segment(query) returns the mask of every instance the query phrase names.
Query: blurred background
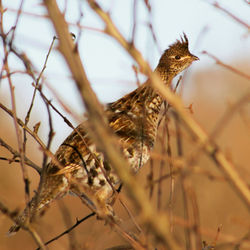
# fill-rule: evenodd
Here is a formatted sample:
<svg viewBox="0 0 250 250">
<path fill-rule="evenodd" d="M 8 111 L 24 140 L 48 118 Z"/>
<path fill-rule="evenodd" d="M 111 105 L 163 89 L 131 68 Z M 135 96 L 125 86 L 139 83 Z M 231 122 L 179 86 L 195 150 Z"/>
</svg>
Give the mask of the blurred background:
<svg viewBox="0 0 250 250">
<path fill-rule="evenodd" d="M 159 1 L 119 0 L 98 1 L 104 10 L 109 11 L 112 19 L 127 40 L 134 38 L 134 44 L 154 69 L 162 52 L 185 32 L 189 39 L 190 51 L 199 57 L 200 61 L 195 63 L 189 68 L 180 84 L 179 92 L 187 108 L 192 103 L 192 115 L 208 134 L 220 123 L 225 112 L 233 111 L 229 120 L 223 124 L 215 139 L 228 158 L 232 161 L 243 178 L 249 185 L 250 173 L 249 167 L 250 161 L 250 109 L 249 100 L 235 110 L 235 104 L 249 92 L 250 59 L 250 5 L 248 0 L 221 0 L 217 2 L 221 8 L 216 8 L 213 1 L 193 0 Z M 133 69 L 134 61 L 115 41 L 102 32 L 104 25 L 88 6 L 85 1 L 57 1 L 69 24 L 70 31 L 75 34 L 83 64 L 95 93 L 103 104 L 113 101 L 136 88 L 136 76 Z M 188 185 L 193 191 L 197 200 L 200 225 L 202 229 L 202 239 L 210 243 L 214 241 L 218 226 L 222 225 L 222 230 L 219 236 L 217 245 L 222 249 L 234 249 L 229 243 L 236 243 L 250 231 L 250 217 L 247 209 L 209 157 L 197 151 L 197 148 L 183 129 L 184 139 L 184 153 L 189 154 L 196 153 L 195 169 L 188 179 Z M 41 1 L 24 1 L 23 10 L 19 20 L 13 45 L 17 50 L 26 54 L 37 70 L 37 77 L 42 68 L 55 32 L 51 23 L 46 17 L 46 10 Z M 57 50 L 57 40 L 49 57 L 43 80 L 43 92 L 52 103 L 76 126 L 84 118 L 84 107 L 64 60 Z M 92 218 L 79 226 L 70 236 L 65 236 L 56 242 L 49 245 L 49 249 L 102 249 L 126 243 L 121 237 L 101 221 Z M 53 204 L 35 226 L 45 242 L 75 223 L 76 218 L 81 218 L 90 213 L 76 197 L 67 197 Z M 0 200 L 12 210 L 25 207 L 24 187 L 20 165 L 0 160 Z M 32 80 L 27 74 L 17 73 L 12 76 L 14 86 L 18 118 L 24 119 L 30 104 L 33 92 Z M 9 238 L 5 235 L 12 221 L 0 213 L 0 249 L 34 249 L 36 246 L 28 233 L 21 231 L 16 236 Z M 38 94 L 35 101 L 29 124 L 31 130 L 37 122 L 41 122 L 38 134 L 46 144 L 48 138 L 49 128 L 46 107 Z M 0 110 L 0 137 L 17 150 L 17 143 L 13 121 L 4 111 Z M 54 152 L 71 130 L 58 115 L 52 112 L 52 118 L 55 135 L 50 149 Z M 6 10 L 3 15 L 2 24 L 6 33 L 15 23 L 21 0 L 5 1 L 1 3 Z M 181 183 L 176 175 L 174 195 L 171 201 L 171 211 L 178 218 L 183 218 L 183 203 Z M 148 177 L 152 172 L 152 164 L 155 179 L 159 176 L 160 164 L 156 157 L 141 170 L 137 177 L 148 193 L 147 182 Z M 32 138 L 28 136 L 27 149 L 27 156 L 41 167 L 43 154 L 39 146 Z M 1 78 L 0 87 L 0 102 L 9 108 L 12 108 L 8 81 Z M 170 180 L 166 179 L 162 184 L 161 210 L 169 210 Z M 117 203 L 115 208 L 129 230 L 137 231 L 121 204 Z M 207 51 L 224 63 L 248 75 L 244 77 L 220 65 L 202 51 Z M 14 56 L 9 56 L 10 71 L 25 71 L 22 63 Z M 29 175 L 31 182 L 31 191 L 36 190 L 39 180 L 38 174 L 29 167 Z M 159 134 L 159 144 L 155 150 L 155 156 L 162 151 L 162 129 Z M 174 123 L 170 116 L 170 132 L 173 146 L 175 135 Z M 178 232 L 183 237 L 182 223 L 173 223 L 173 230 Z M 0 146 L 0 157 L 13 157 L 6 149 Z M 152 204 L 158 205 L 157 184 L 152 195 Z M 0 65 L 2 69 L 4 56 L 3 45 L 1 40 L 0 55 Z M 137 212 L 127 198 L 128 206 L 136 218 Z M 64 104 L 72 113 L 67 113 L 60 103 Z M 144 75 L 138 75 L 142 84 L 145 79 Z M 249 242 L 247 246 L 242 245 L 240 249 L 250 249 Z M 169 167 L 165 166 L 164 173 L 169 173 Z M 151 6 L 150 12 L 146 6 L 146 2 Z M 62 214 L 70 215 L 65 219 Z M 75 247 L 69 244 L 75 241 Z M 237 17 L 242 23 L 232 17 Z M 227 10 L 231 15 L 222 10 Z"/>
</svg>

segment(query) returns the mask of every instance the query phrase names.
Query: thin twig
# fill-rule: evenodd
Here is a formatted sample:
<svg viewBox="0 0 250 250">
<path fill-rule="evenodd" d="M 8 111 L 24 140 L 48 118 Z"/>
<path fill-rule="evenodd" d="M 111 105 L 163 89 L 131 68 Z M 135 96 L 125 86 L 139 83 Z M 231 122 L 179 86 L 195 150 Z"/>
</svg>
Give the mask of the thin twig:
<svg viewBox="0 0 250 250">
<path fill-rule="evenodd" d="M 45 250 L 45 246 L 41 239 L 41 238 L 37 232 L 28 224 L 29 225 L 22 225 L 22 228 L 28 231 L 31 235 L 37 244 L 38 244 L 39 248 L 40 249 Z M 0 200 L 0 211 L 5 215 L 11 219 L 15 222 L 16 222 L 17 211 L 11 212 Z"/>
<path fill-rule="evenodd" d="M 247 74 L 231 66 L 224 63 L 215 56 L 210 53 L 206 51 L 203 51 L 202 53 L 207 55 L 213 59 L 215 60 L 216 64 L 220 65 L 225 68 L 249 80 L 250 80 L 250 75 Z"/>
<path fill-rule="evenodd" d="M 171 145 L 171 140 L 169 128 L 169 122 L 168 124 L 166 119 L 166 125 L 165 123 L 167 138 L 167 154 L 170 160 L 169 161 L 169 166 L 170 184 L 170 194 L 169 201 L 168 205 L 170 210 L 170 218 L 171 228 L 171 232 L 173 232 L 173 203 L 175 187 L 175 179 L 173 167 L 174 167 L 173 164 L 172 158 L 173 158 L 172 154 Z"/>
<path fill-rule="evenodd" d="M 59 168 L 63 168 L 64 167 L 56 158 L 52 152 L 47 149 L 45 145 L 37 134 L 27 127 L 23 121 L 21 119 L 17 118 L 17 122 L 19 126 L 25 129 L 35 140 L 41 147 L 44 153 L 48 155 L 52 160 Z M 0 108 L 2 109 L 12 117 L 13 116 L 13 112 L 6 107 L 1 103 L 0 104 Z"/>
<path fill-rule="evenodd" d="M 56 31 L 59 39 L 59 49 L 67 62 L 86 107 L 86 108 L 89 113 L 89 121 L 91 125 L 89 132 L 96 143 L 105 154 L 110 163 L 114 168 L 121 179 L 124 183 L 127 190 L 128 190 L 136 205 L 140 208 L 143 221 L 151 227 L 154 235 L 163 242 L 167 249 L 180 249 L 180 248 L 172 236 L 169 232 L 169 223 L 166 216 L 158 215 L 160 216 L 155 217 L 156 212 L 153 207 L 145 196 L 145 191 L 135 180 L 128 171 L 127 167 L 127 163 L 123 155 L 117 147 L 117 141 L 113 134 L 112 130 L 108 127 L 102 108 L 97 99 L 96 96 L 91 88 L 85 72 L 82 65 L 78 52 L 74 50 L 74 46 L 64 18 L 59 9 L 55 0 L 44 0 L 44 3 L 47 9 Z M 94 10 L 97 9 L 99 13 L 103 13 L 98 5 L 93 1 L 87 1 Z M 127 48 L 132 48 L 132 52 L 138 54 L 138 51 L 134 47 L 129 45 L 125 39 L 123 39 L 123 45 Z M 147 66 L 144 70 L 150 70 L 149 66 Z M 104 17 L 108 17 L 106 13 Z M 105 29 L 110 32 L 112 30 Z"/>
<path fill-rule="evenodd" d="M 88 26 L 84 25 L 79 25 L 75 23 L 68 21 L 68 25 L 75 27 L 79 27 L 83 30 L 87 30 L 96 32 L 101 33 L 103 33 L 103 30 L 98 28 Z M 45 15 L 22 10 L 22 14 L 27 16 L 30 17 L 35 17 L 40 18 L 44 20 L 45 19 L 49 19 L 49 16 L 45 14 Z M 8 11 L 16 13 L 18 12 L 18 9 L 12 8 L 13 7 L 8 7 Z"/>
<path fill-rule="evenodd" d="M 45 100 L 44 102 L 45 104 L 47 109 L 48 117 L 49 128 L 48 139 L 46 149 L 49 150 L 50 150 L 50 148 L 54 134 L 52 119 L 50 108 L 50 106 Z M 46 154 L 44 154 L 43 162 L 42 167 L 44 173 L 46 171 L 46 167 L 48 155 Z M 43 173 L 42 174 L 43 176 Z"/>
<path fill-rule="evenodd" d="M 180 116 L 184 123 L 187 127 L 189 131 L 194 137 L 200 145 L 203 145 L 203 148 L 206 152 L 216 164 L 219 168 L 229 179 L 232 185 L 245 203 L 248 208 L 250 208 L 250 192 L 245 182 L 241 178 L 235 168 L 232 164 L 219 149 L 217 145 L 210 141 L 208 136 L 200 126 L 186 111 L 183 107 L 183 105 L 179 98 L 173 94 L 170 90 L 163 85 L 160 81 L 157 74 L 153 74 L 149 67 L 148 62 L 147 64 L 141 55 L 133 46 L 129 46 L 125 39 L 120 33 L 114 25 L 109 17 L 100 7 L 95 1 L 89 1 L 88 2 L 92 8 L 100 17 L 106 25 L 106 33 L 112 36 L 137 62 L 142 72 L 148 74 L 152 84 L 161 94 L 172 106 Z M 248 75 L 247 77 L 249 80 L 250 78 Z"/>
<path fill-rule="evenodd" d="M 89 218 L 95 215 L 95 212 L 93 212 L 88 215 L 79 220 L 77 219 L 76 223 L 71 227 L 66 230 L 62 233 L 55 237 L 45 243 L 45 245 L 47 245 L 60 238 L 66 234 L 68 234 L 70 232 L 80 224 Z M 35 249 L 37 250 L 41 249 L 39 248 Z"/>
<path fill-rule="evenodd" d="M 122 198 L 121 198 L 119 194 L 119 200 L 122 205 L 128 214 L 134 224 L 140 234 L 141 233 L 144 231 L 142 229 L 136 221 L 133 215 L 129 209 L 126 205 Z"/>
<path fill-rule="evenodd" d="M 235 103 L 229 107 L 217 123 L 213 129 L 213 130 L 210 135 L 211 140 L 212 139 L 215 139 L 221 131 L 223 129 L 225 129 L 226 125 L 227 124 L 228 124 L 230 119 L 232 119 L 234 114 L 244 105 L 248 104 L 250 101 L 250 92 L 248 92 L 245 94 Z"/>
<path fill-rule="evenodd" d="M 27 113 L 25 119 L 25 125 L 27 125 L 29 121 L 31 111 L 33 107 L 35 98 L 39 83 L 40 83 L 40 80 L 47 66 L 48 59 L 53 47 L 56 37 L 54 36 L 48 52 L 46 56 L 46 58 L 42 69 L 36 81 L 35 87 L 34 90 L 32 97 L 32 99 Z M 41 93 L 41 88 L 39 88 L 39 89 Z"/>
<path fill-rule="evenodd" d="M 181 134 L 180 124 L 180 120 L 178 114 L 174 113 L 173 112 L 174 116 L 175 125 L 176 133 L 176 137 L 177 153 L 178 157 L 182 158 L 184 153 L 183 150 L 183 140 Z M 181 183 L 182 196 L 183 202 L 183 207 L 184 219 L 187 221 L 189 221 L 189 216 L 190 218 L 188 207 L 188 202 L 187 195 L 185 191 L 185 184 L 184 186 L 186 176 L 185 173 L 182 172 L 181 179 L 180 183 Z M 187 250 L 191 249 L 191 233 L 190 228 L 186 227 L 188 228 L 184 228 L 185 239 L 185 243 L 186 249 Z"/>
<path fill-rule="evenodd" d="M 137 29 L 137 16 L 138 10 L 137 12 L 138 4 L 138 0 L 134 0 L 133 3 L 133 22 L 132 33 L 131 40 L 133 45 L 135 42 L 136 33 Z"/>
<path fill-rule="evenodd" d="M 152 9 L 151 5 L 149 5 L 148 1 L 144 1 L 144 3 L 147 7 L 149 16 L 149 20 L 147 24 L 147 25 L 150 30 L 150 32 L 152 36 L 154 42 L 157 48 L 159 53 L 162 53 L 162 49 L 160 47 L 156 34 L 155 30 L 153 26 L 153 16 Z"/>
<path fill-rule="evenodd" d="M 9 207 L 6 207 L 0 200 L 0 210 L 4 215 L 8 217 L 15 222 L 16 215 L 18 214 L 18 211 L 12 211 L 12 212 L 7 208 Z"/>
<path fill-rule="evenodd" d="M 150 189 L 149 194 L 149 199 L 151 200 L 153 196 L 154 188 L 155 186 L 153 181 L 154 175 L 154 162 L 152 158 L 152 156 L 149 161 L 150 161 L 150 171 L 147 177 L 148 185 Z"/>
<path fill-rule="evenodd" d="M 232 18 L 233 19 L 245 27 L 249 30 L 250 30 L 250 25 L 243 21 L 235 15 L 231 13 L 231 12 L 226 9 L 220 6 L 218 2 L 214 2 L 212 5 L 216 8 L 222 11 Z"/>
<path fill-rule="evenodd" d="M 39 249 L 44 250 L 46 250 L 45 244 L 43 242 L 39 234 L 29 225 L 29 227 L 27 229 L 29 233 L 30 233 L 32 237 L 39 247 Z"/>
<path fill-rule="evenodd" d="M 137 239 L 136 238 L 132 233 L 128 232 L 123 229 L 122 229 L 120 225 L 116 223 L 114 223 L 115 230 L 127 241 L 129 242 L 134 249 L 141 250 L 146 250 L 148 249 L 147 246 L 145 246 Z"/>
<path fill-rule="evenodd" d="M 12 147 L 5 142 L 4 141 L 4 140 L 0 138 L 0 146 L 2 146 L 6 148 L 11 154 L 12 152 L 13 158 L 14 159 L 8 160 L 10 164 L 13 160 L 14 161 L 20 162 L 20 160 L 16 160 L 17 157 L 20 158 L 20 153 L 12 148 Z M 41 168 L 25 156 L 24 155 L 24 160 L 25 164 L 26 164 L 34 169 L 40 174 L 41 174 Z"/>
<path fill-rule="evenodd" d="M 169 110 L 171 106 L 170 103 L 167 103 L 163 113 L 159 120 L 158 125 L 158 129 L 163 119 L 167 114 L 167 113 Z M 182 77 L 181 75 L 178 79 L 178 80 L 175 87 L 174 88 L 173 92 L 176 93 L 177 89 L 179 86 L 182 79 Z M 166 101 L 163 102 L 166 103 Z"/>
<path fill-rule="evenodd" d="M 193 229 L 194 245 L 195 245 L 197 250 L 201 249 L 202 244 L 200 228 L 200 219 L 199 210 L 197 202 L 197 198 L 193 187 L 192 186 L 192 185 L 189 179 L 189 181 L 185 183 L 188 185 L 187 189 L 189 198 L 191 205 L 193 217 Z"/>
<path fill-rule="evenodd" d="M 71 212 L 66 205 L 63 200 L 58 200 L 57 205 L 58 203 L 64 222 L 64 223 L 67 228 L 71 226 L 69 225 L 72 225 L 72 217 L 70 212 Z M 68 234 L 69 245 L 69 249 L 71 250 L 75 250 L 79 248 L 80 246 L 77 241 L 77 239 L 76 234 L 74 230 L 71 230 Z"/>
<path fill-rule="evenodd" d="M 16 102 L 15 98 L 14 87 L 10 73 L 9 65 L 8 60 L 10 54 L 7 47 L 7 41 L 6 43 L 7 36 L 4 32 L 3 23 L 3 15 L 1 15 L 0 26 L 0 32 L 1 30 L 4 51 L 4 55 L 5 55 L 3 62 L 3 69 L 5 69 L 9 86 L 11 99 L 12 115 L 16 136 L 17 138 L 18 150 L 20 154 L 20 165 L 22 170 L 24 185 L 25 194 L 25 198 L 26 204 L 28 204 L 30 197 L 29 199 L 30 194 L 29 185 L 30 182 L 28 177 L 28 173 L 26 167 L 24 163 L 24 154 L 21 135 L 21 131 L 18 125 L 17 118 Z M 18 14 L 17 21 L 18 21 L 20 14 L 19 12 Z M 23 2 L 22 2 L 20 6 L 20 10 L 21 10 Z M 12 39 L 14 39 L 14 34 L 13 32 Z M 2 8 L 2 2 L 1 4 L 1 10 Z M 15 32 L 15 27 L 14 30 Z M 2 71 L 1 74 L 2 76 Z"/>
<path fill-rule="evenodd" d="M 166 140 L 165 140 L 167 133 L 167 120 L 168 120 L 166 116 L 164 116 L 165 122 L 163 129 L 162 136 L 161 134 L 162 140 L 162 155 L 165 155 L 168 150 L 168 147 L 166 151 L 166 144 L 165 146 Z M 160 210 L 161 208 L 161 203 L 162 187 L 162 183 L 160 180 L 158 183 L 157 202 L 157 209 Z M 165 160 L 164 162 L 163 158 L 160 162 L 159 177 L 158 179 L 162 179 L 161 178 L 163 174 Z M 166 106 L 165 104 L 165 108 L 166 110 Z"/>
<path fill-rule="evenodd" d="M 21 2 L 19 8 L 17 12 L 17 14 L 16 18 L 15 23 L 12 29 L 12 35 L 10 41 L 10 46 L 12 45 L 14 41 L 15 35 L 17 28 L 17 26 L 19 22 L 20 16 L 21 16 L 24 3 L 24 0 L 21 0 Z"/>
</svg>

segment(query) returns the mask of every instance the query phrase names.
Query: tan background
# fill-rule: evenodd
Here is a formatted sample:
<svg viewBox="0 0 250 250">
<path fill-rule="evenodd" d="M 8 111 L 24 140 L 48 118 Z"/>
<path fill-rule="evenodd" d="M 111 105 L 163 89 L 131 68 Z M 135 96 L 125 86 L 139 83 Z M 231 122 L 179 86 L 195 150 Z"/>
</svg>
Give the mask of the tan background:
<svg viewBox="0 0 250 250">
<path fill-rule="evenodd" d="M 200 151 L 196 165 L 201 173 L 191 174 L 188 179 L 196 194 L 202 232 L 202 239 L 209 243 L 213 242 L 218 226 L 222 223 L 222 231 L 219 236 L 218 244 L 231 242 L 242 237 L 250 230 L 250 218 L 246 208 L 238 196 L 227 182 L 222 178 L 222 174 L 211 160 L 204 153 Z M 193 104 L 194 117 L 209 134 L 223 114 L 227 110 L 249 89 L 249 81 L 215 64 L 208 69 L 189 75 L 184 89 L 185 105 Z M 223 128 L 215 140 L 235 166 L 246 182 L 250 181 L 250 172 L 249 168 L 250 160 L 250 108 L 249 103 L 237 111 L 227 124 L 223 124 Z M 68 209 L 71 219 L 71 224 L 75 224 L 76 218 L 81 218 L 90 213 L 76 197 L 68 196 L 62 200 L 53 203 L 42 218 L 38 220 L 36 227 L 45 242 L 68 228 L 61 213 L 62 205 Z M 74 231 L 76 249 L 101 249 L 127 243 L 117 233 L 101 221 L 92 218 L 77 227 Z M 25 206 L 24 197 L 24 188 L 20 166 L 14 163 L 10 164 L 0 160 L 0 199 L 11 209 L 21 209 Z M 5 234 L 12 223 L 11 220 L 0 214 L 0 250 L 25 249 L 35 249 L 36 246 L 30 235 L 22 230 L 16 235 L 9 238 Z M 12 120 L 0 110 L 0 136 L 17 149 L 15 135 Z M 183 203 L 179 176 L 175 175 L 175 190 L 172 210 L 173 214 L 179 218 L 183 218 Z M 42 159 L 42 153 L 39 149 L 38 145 L 29 138 L 28 143 L 27 156 L 39 165 Z M 122 224 L 126 229 L 137 232 L 127 214 L 118 201 L 115 206 L 117 213 L 123 220 Z M 75 249 L 69 246 L 69 236 L 67 235 L 50 245 L 48 249 Z M 169 197 L 169 180 L 165 180 L 162 185 L 162 210 L 167 210 Z M 147 176 L 150 171 L 150 164 L 146 164 L 136 178 L 146 187 Z M 184 150 L 186 154 L 197 150 L 185 132 L 185 145 Z M 31 181 L 31 190 L 35 190 L 38 184 L 38 175 L 30 168 L 29 173 Z M 237 61 L 228 62 L 242 71 L 248 72 L 249 65 L 237 59 Z M 173 223 L 173 227 L 175 231 L 179 232 L 180 240 L 183 240 L 183 227 L 177 223 Z M 173 155 L 175 152 L 174 143 L 175 137 L 174 127 L 170 126 Z M 154 177 L 159 176 L 159 163 L 154 159 Z M 126 203 L 137 219 L 137 212 L 125 196 Z M 156 205 L 157 201 L 157 185 L 155 185 L 152 203 Z M 0 148 L 0 156 L 12 157 L 5 149 Z M 162 152 L 159 144 L 154 152 Z M 233 249 L 227 245 L 218 249 Z M 208 173 L 212 174 L 219 178 L 209 178 Z M 168 173 L 169 168 L 166 164 L 164 173 Z M 39 113 L 37 113 L 35 120 L 39 121 Z M 2 102 L 7 101 L 5 97 L 1 96 Z M 145 193 L 150 191 L 145 188 Z M 62 127 L 66 125 L 62 121 Z M 124 189 L 121 194 L 125 195 Z"/>
</svg>

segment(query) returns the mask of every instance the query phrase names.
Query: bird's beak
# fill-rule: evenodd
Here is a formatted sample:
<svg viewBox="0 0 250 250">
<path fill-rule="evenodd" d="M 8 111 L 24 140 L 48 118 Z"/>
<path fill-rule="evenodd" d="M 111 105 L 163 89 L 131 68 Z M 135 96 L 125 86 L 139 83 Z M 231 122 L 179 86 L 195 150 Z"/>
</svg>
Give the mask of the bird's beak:
<svg viewBox="0 0 250 250">
<path fill-rule="evenodd" d="M 197 56 L 193 55 L 192 56 L 192 57 L 194 61 L 199 60 L 200 60 Z"/>
</svg>

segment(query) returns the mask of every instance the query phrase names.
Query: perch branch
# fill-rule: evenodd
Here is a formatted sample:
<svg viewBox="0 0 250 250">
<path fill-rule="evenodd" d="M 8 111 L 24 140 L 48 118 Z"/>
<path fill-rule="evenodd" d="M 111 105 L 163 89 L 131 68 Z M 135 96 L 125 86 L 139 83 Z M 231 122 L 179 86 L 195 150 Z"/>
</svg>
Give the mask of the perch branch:
<svg viewBox="0 0 250 250">
<path fill-rule="evenodd" d="M 137 62 L 142 73 L 146 74 L 150 78 L 152 86 L 158 91 L 159 91 L 164 99 L 168 101 L 178 114 L 181 120 L 182 120 L 189 131 L 198 144 L 202 145 L 205 151 L 215 163 L 218 167 L 229 180 L 232 186 L 239 195 L 249 209 L 250 209 L 250 191 L 246 183 L 241 178 L 233 165 L 226 157 L 216 144 L 211 140 L 207 134 L 185 109 L 183 104 L 180 98 L 174 94 L 171 90 L 162 84 L 160 79 L 157 74 L 152 72 L 148 64 L 142 57 L 139 51 L 135 47 L 128 43 L 127 43 L 125 39 L 120 33 L 111 20 L 108 14 L 104 12 L 96 2 L 92 0 L 87 0 L 90 6 L 98 15 L 103 21 L 106 25 L 105 32 L 115 39 L 134 59 Z"/>
<path fill-rule="evenodd" d="M 77 49 L 73 44 L 72 39 L 68 30 L 68 26 L 62 14 L 59 9 L 55 0 L 44 0 L 44 2 L 59 39 L 59 49 L 68 65 L 77 86 L 82 97 L 82 100 L 85 105 L 89 115 L 90 129 L 90 134 L 98 146 L 105 154 L 105 155 L 120 177 L 130 195 L 133 199 L 135 204 L 140 208 L 142 221 L 146 224 L 150 226 L 155 237 L 165 245 L 167 249 L 171 249 L 176 250 L 180 248 L 172 236 L 169 229 L 169 222 L 166 215 L 161 215 L 155 216 L 157 213 L 147 198 L 144 190 L 137 182 L 134 177 L 132 177 L 127 168 L 127 163 L 117 146 L 117 140 L 111 130 L 108 126 L 104 115 L 102 107 L 99 103 L 96 96 L 91 88 L 80 59 Z M 123 44 L 127 49 L 131 46 L 123 39 Z M 137 57 L 139 52 L 132 47 L 132 54 L 133 52 Z M 149 70 L 149 66 L 142 68 L 143 72 Z M 142 59 L 141 55 L 138 56 Z M 145 65 L 142 62 L 141 65 Z"/>
</svg>

